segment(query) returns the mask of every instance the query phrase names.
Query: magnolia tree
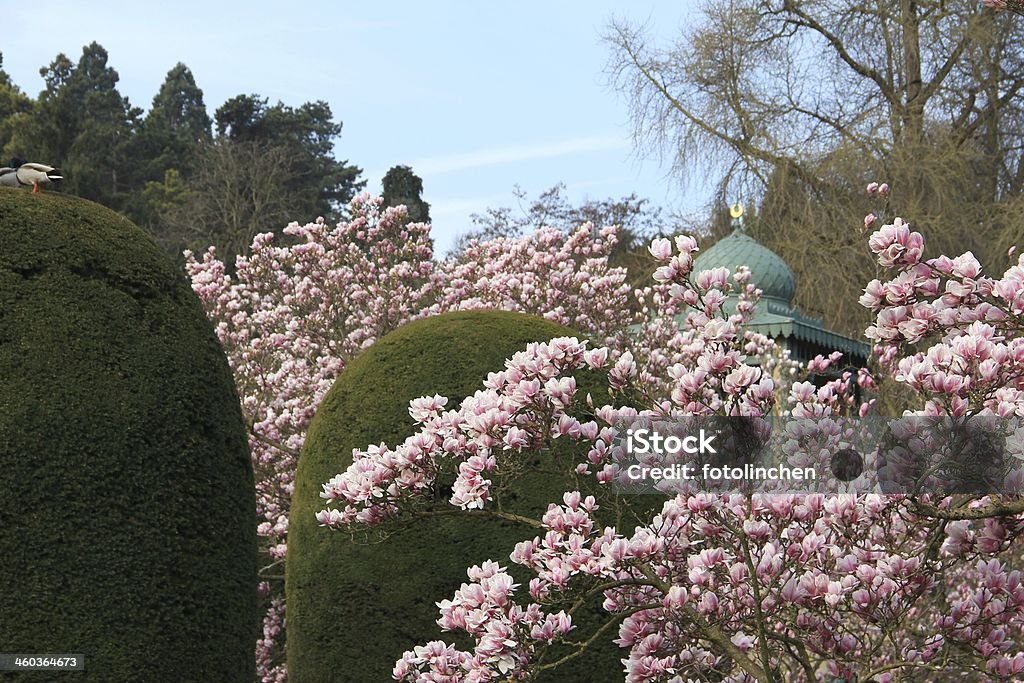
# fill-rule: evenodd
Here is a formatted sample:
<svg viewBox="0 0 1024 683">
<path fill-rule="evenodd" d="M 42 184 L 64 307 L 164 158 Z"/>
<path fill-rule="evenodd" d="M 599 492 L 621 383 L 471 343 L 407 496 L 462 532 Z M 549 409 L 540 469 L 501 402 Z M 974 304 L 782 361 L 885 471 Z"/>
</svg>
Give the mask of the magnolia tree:
<svg viewBox="0 0 1024 683">
<path fill-rule="evenodd" d="M 633 306 L 625 269 L 608 266 L 608 258 L 617 241 L 617 229 L 586 224 L 569 234 L 546 228 L 524 237 L 469 243 L 457 259 L 434 261 L 429 225 L 409 223 L 404 207 L 383 208 L 381 199 L 362 194 L 350 206 L 351 219 L 332 227 L 322 222 L 287 226 L 283 245 L 271 233 L 256 236 L 249 257 L 238 259 L 232 275 L 213 249 L 199 256 L 186 252 L 188 272 L 230 361 L 248 425 L 258 495 L 257 524 L 266 560 L 261 572 L 268 609 L 257 654 L 262 679 L 269 682 L 285 680 L 280 644 L 283 634 L 284 605 L 281 568 L 286 552 L 288 513 L 296 460 L 312 416 L 337 375 L 352 358 L 384 334 L 413 319 L 454 310 L 493 308 L 536 314 L 593 335 L 594 339 L 620 349 L 630 326 L 637 325 L 644 342 L 645 376 L 656 377 L 689 341 L 677 336 L 667 303 L 667 284 L 636 292 Z"/>
<path fill-rule="evenodd" d="M 735 279 L 744 290 L 734 311 L 725 304 L 733 282 L 723 269 L 693 273 L 695 239 L 653 240 L 657 286 L 643 294 L 657 310 L 686 312 L 681 326 L 652 327 L 662 353 L 644 350 L 645 360 L 620 346 L 562 338 L 532 345 L 491 374 L 478 392 L 454 407 L 441 395 L 412 400 L 409 413 L 420 429 L 402 444 L 373 446 L 357 454 L 351 467 L 324 485 L 320 524 L 351 533 L 402 522 L 440 490 L 451 490 L 450 503 L 470 514 L 501 514 L 500 487 L 491 487 L 528 451 L 546 450 L 555 439 L 575 442 L 578 456 L 567 466 L 595 495 L 570 490 L 539 519 L 519 518 L 539 535 L 514 547 L 506 560 L 469 567 L 467 583 L 439 604 L 441 629 L 466 633 L 474 645 L 465 651 L 438 639 L 405 653 L 393 669 L 396 681 L 449 683 L 530 680 L 543 672 L 586 659 L 588 647 L 603 637 L 622 646 L 625 681 L 851 681 L 1019 680 L 1024 670 L 1024 584 L 1021 579 L 1024 502 L 1020 469 L 1011 467 L 998 494 L 877 494 L 879 460 L 856 480 L 800 494 L 708 492 L 685 482 L 654 516 L 623 519 L 620 490 L 626 458 L 618 430 L 635 420 L 698 416 L 740 416 L 753 420 L 782 411 L 793 417 L 791 445 L 816 457 L 820 443 L 838 444 L 845 432 L 831 427 L 871 408 L 854 409 L 849 375 L 821 385 L 794 381 L 780 403 L 778 376 L 770 365 L 746 363 L 771 343 L 742 331 L 757 297 L 742 271 Z M 898 217 L 869 236 L 869 244 L 886 276 L 869 283 L 860 302 L 877 314 L 868 332 L 882 367 L 918 393 L 921 416 L 957 418 L 990 415 L 1011 419 L 1024 415 L 1024 256 L 999 278 L 986 276 L 972 254 L 924 259 L 924 239 Z M 591 599 L 602 603 L 608 622 L 581 637 L 573 615 Z M 605 376 L 612 400 L 579 395 L 574 374 L 585 369 Z M 1024 429 L 1005 439 L 1011 463 L 1024 458 Z M 507 562 L 529 573 L 524 586 L 512 579 Z M 819 372 L 838 359 L 834 356 L 811 363 Z M 887 194 L 888 188 L 872 184 L 868 191 Z"/>
</svg>

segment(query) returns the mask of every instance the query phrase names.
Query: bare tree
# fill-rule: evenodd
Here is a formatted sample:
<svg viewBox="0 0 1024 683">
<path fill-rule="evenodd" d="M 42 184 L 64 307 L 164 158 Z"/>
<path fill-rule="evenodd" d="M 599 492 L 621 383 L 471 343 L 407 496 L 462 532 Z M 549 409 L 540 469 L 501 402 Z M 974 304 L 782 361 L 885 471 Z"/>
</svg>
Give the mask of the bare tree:
<svg viewBox="0 0 1024 683">
<path fill-rule="evenodd" d="M 852 227 L 868 206 L 857 198 L 870 180 L 889 180 L 901 211 L 936 235 L 937 248 L 959 252 L 971 247 L 987 257 L 1014 235 L 1024 236 L 1018 204 L 1024 185 L 1024 116 L 1018 95 L 1024 86 L 1024 29 L 1012 16 L 993 12 L 970 0 L 707 0 L 696 23 L 672 47 L 651 46 L 644 28 L 620 22 L 611 23 L 606 38 L 614 51 L 608 68 L 612 83 L 628 99 L 638 149 L 670 161 L 684 183 L 696 174 L 722 178 L 715 196 L 763 202 L 758 221 L 749 228 L 790 263 L 799 279 L 798 304 L 824 313 L 830 322 L 852 332 L 860 326 L 860 310 L 840 305 L 872 275 L 872 266 L 854 245 L 862 238 Z"/>
<path fill-rule="evenodd" d="M 187 187 L 186 199 L 168 210 L 162 221 L 166 231 L 190 248 L 204 250 L 211 245 L 216 246 L 221 258 L 230 263 L 236 255 L 245 254 L 257 233 L 282 228 L 290 222 L 304 217 L 292 215 L 294 207 L 287 190 L 287 184 L 291 177 L 292 164 L 288 149 L 283 146 L 250 141 L 234 141 L 219 139 L 201 147 L 197 157 L 197 168 Z"/>
<path fill-rule="evenodd" d="M 566 186 L 560 182 L 531 199 L 526 191 L 517 185 L 513 192 L 518 207 L 488 207 L 484 213 L 469 216 L 475 228 L 459 237 L 451 254 L 457 258 L 471 240 L 483 241 L 504 237 L 508 238 L 520 236 L 545 227 L 553 227 L 569 234 L 588 221 L 597 227 L 618 226 L 617 242 L 610 255 L 611 265 L 625 267 L 629 270 L 631 286 L 640 287 L 649 284 L 655 266 L 646 247 L 651 239 L 661 234 L 674 219 L 665 217 L 661 208 L 651 204 L 649 199 L 638 197 L 635 193 L 618 199 L 585 200 L 577 205 L 572 203 L 566 195 Z"/>
</svg>

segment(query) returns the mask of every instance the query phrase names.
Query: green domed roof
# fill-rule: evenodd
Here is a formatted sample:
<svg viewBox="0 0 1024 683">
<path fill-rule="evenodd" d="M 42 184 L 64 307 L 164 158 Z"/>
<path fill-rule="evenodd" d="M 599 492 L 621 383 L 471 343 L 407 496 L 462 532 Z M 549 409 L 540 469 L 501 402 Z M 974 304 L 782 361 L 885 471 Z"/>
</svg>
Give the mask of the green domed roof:
<svg viewBox="0 0 1024 683">
<path fill-rule="evenodd" d="M 796 287 L 795 276 L 786 263 L 775 253 L 755 240 L 739 226 L 727 237 L 719 241 L 695 259 L 694 272 L 724 267 L 733 273 L 738 266 L 747 265 L 751 272 L 751 282 L 763 291 L 762 298 L 754 313 L 745 324 L 746 328 L 777 340 L 784 340 L 794 359 L 805 363 L 819 353 L 826 354 L 834 350 L 843 351 L 853 363 L 861 367 L 866 365 L 870 347 L 863 342 L 834 333 L 827 329 L 820 320 L 803 316 L 792 305 Z M 734 306 L 736 300 L 734 295 L 729 297 Z M 726 309 L 733 313 L 736 308 Z"/>
<path fill-rule="evenodd" d="M 751 272 L 751 282 L 763 291 L 763 298 L 774 298 L 789 305 L 795 294 L 796 284 L 794 275 L 786 263 L 775 253 L 755 240 L 741 229 L 737 229 L 696 258 L 694 264 L 694 272 L 726 266 L 730 272 L 743 265 L 748 266 Z"/>
</svg>

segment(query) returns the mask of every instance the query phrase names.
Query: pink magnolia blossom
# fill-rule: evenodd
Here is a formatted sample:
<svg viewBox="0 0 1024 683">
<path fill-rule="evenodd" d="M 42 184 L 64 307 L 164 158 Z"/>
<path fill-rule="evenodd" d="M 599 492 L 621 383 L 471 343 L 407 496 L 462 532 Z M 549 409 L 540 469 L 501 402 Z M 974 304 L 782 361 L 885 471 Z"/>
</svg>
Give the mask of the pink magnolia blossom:
<svg viewBox="0 0 1024 683">
<path fill-rule="evenodd" d="M 428 225 L 407 223 L 404 207 L 383 208 L 381 200 L 360 194 L 350 206 L 350 219 L 331 227 L 322 221 L 285 228 L 290 245 L 279 245 L 272 234 L 257 235 L 248 257 L 239 259 L 232 274 L 211 250 L 199 255 L 187 254 L 186 267 L 230 362 L 250 432 L 250 446 L 257 486 L 257 527 L 268 568 L 279 565 L 285 556 L 290 498 L 296 460 L 308 426 L 322 398 L 349 361 L 383 335 L 410 320 L 453 310 L 492 308 L 529 312 L 582 330 L 604 345 L 586 350 L 585 363 L 592 368 L 613 368 L 623 383 L 640 376 L 652 381 L 665 367 L 698 353 L 693 330 L 681 331 L 673 316 L 677 305 L 664 286 L 629 292 L 626 270 L 609 265 L 608 258 L 617 240 L 616 228 L 584 225 L 569 234 L 546 228 L 524 237 L 471 243 L 459 258 L 434 260 Z M 280 660 L 280 633 L 269 628 L 283 617 L 284 606 L 281 582 L 268 583 L 267 631 L 260 645 L 260 673 L 266 682 L 285 676 Z M 486 501 L 491 456 L 484 454 L 467 464 L 458 500 L 473 508 Z M 672 259 L 677 276 L 688 277 L 697 242 L 681 236 L 672 242 L 660 242 L 651 254 Z M 544 440 L 518 425 L 486 448 L 519 452 Z M 521 401 L 542 390 L 556 402 L 564 402 L 573 394 L 566 378 L 551 386 L 516 380 Z M 446 409 L 444 397 L 421 397 L 409 407 L 412 420 L 429 424 Z M 352 494 L 372 500 L 384 492 L 367 468 L 361 481 L 350 485 Z M 497 408 L 482 408 L 472 421 L 484 439 L 501 415 Z M 564 420 L 554 430 L 559 437 L 588 438 L 591 427 Z M 773 345 L 764 338 L 748 334 L 748 343 L 771 359 Z M 361 511 L 361 522 L 374 521 L 381 510 Z M 404 484 L 414 488 L 424 482 L 408 472 Z M 326 512 L 321 520 L 336 525 L 339 511 Z M 710 295 L 705 306 L 710 314 L 722 304 Z M 375 458 L 396 457 L 392 450 L 374 450 Z M 633 339 L 627 333 L 631 326 L 638 330 Z M 633 351 L 623 353 L 628 339 Z"/>
<path fill-rule="evenodd" d="M 786 680 L 940 678 L 972 671 L 1009 681 L 1024 669 L 1024 597 L 1017 540 L 1024 531 L 1021 515 L 971 515 L 949 498 L 840 494 L 719 494 L 692 490 L 667 499 L 657 516 L 616 527 L 596 498 L 571 490 L 544 512 L 539 535 L 516 546 L 509 558 L 534 574 L 526 587 L 515 587 L 496 564 L 470 569 L 470 583 L 441 604 L 441 627 L 466 632 L 475 644 L 464 652 L 438 641 L 406 653 L 395 668 L 396 681 L 528 679 L 545 649 L 573 630 L 572 619 L 558 607 L 598 590 L 610 619 L 616 620 L 625 681 L 768 680 L 765 661 Z M 782 407 L 796 417 L 831 418 L 858 412 L 849 387 L 873 387 L 870 375 L 846 373 L 821 385 L 797 381 L 780 407 L 773 377 L 743 361 L 769 345 L 742 332 L 744 313 L 726 315 L 716 295 L 731 288 L 727 273 L 690 274 L 696 243 L 678 241 L 675 255 L 660 241 L 650 251 L 662 264 L 647 295 L 660 311 L 683 311 L 683 321 L 659 352 L 596 348 L 571 337 L 531 345 L 490 376 L 484 388 L 455 408 L 428 416 L 419 433 L 398 446 L 361 452 L 355 465 L 325 484 L 323 496 L 342 521 L 322 516 L 324 525 L 350 529 L 400 521 L 411 500 L 429 491 L 437 477 L 454 476 L 452 504 L 485 512 L 494 508 L 491 478 L 511 469 L 525 445 L 549 437 L 568 438 L 578 443 L 576 474 L 593 475 L 600 490 L 622 478 L 614 427 L 624 419 L 693 415 L 765 415 Z M 897 271 L 892 280 L 870 284 L 862 301 L 877 314 L 869 333 L 888 368 L 921 396 L 923 414 L 1016 413 L 1024 350 L 1014 321 L 1015 273 L 993 282 L 971 256 L 923 261 L 924 238 L 898 220 L 873 234 L 869 245 L 883 266 Z M 574 396 L 568 377 L 586 366 L 606 373 L 612 401 L 603 405 Z M 840 360 L 837 354 L 812 360 L 808 369 L 823 373 Z M 992 498 L 979 498 L 970 510 L 1000 504 Z M 842 434 L 802 434 L 827 440 Z M 364 495 L 369 485 L 381 495 Z"/>
<path fill-rule="evenodd" d="M 508 559 L 533 573 L 522 587 L 496 562 L 468 569 L 469 582 L 441 605 L 440 627 L 467 633 L 474 645 L 464 651 L 437 640 L 407 652 L 393 670 L 396 681 L 503 681 L 529 678 L 546 648 L 581 637 L 571 617 L 571 602 L 585 593 L 597 595 L 614 624 L 609 637 L 622 647 L 625 681 L 765 680 L 764 660 L 791 680 L 962 676 L 970 670 L 997 680 L 1015 680 L 1024 669 L 1021 515 L 992 513 L 1004 502 L 985 496 L 965 506 L 952 499 L 844 494 L 723 494 L 688 490 L 668 497 L 658 515 L 614 521 L 611 488 L 624 477 L 614 428 L 624 420 L 703 415 L 761 416 L 776 413 L 823 420 L 867 413 L 873 402 L 856 405 L 852 388 L 874 389 L 871 374 L 843 372 L 817 385 L 790 374 L 799 370 L 771 340 L 744 329 L 759 300 L 747 270 L 692 272 L 698 242 L 691 236 L 655 240 L 648 251 L 658 264 L 652 286 L 629 293 L 624 271 L 607 265 L 615 230 L 585 226 L 570 235 L 545 229 L 523 238 L 471 244 L 460 260 L 433 261 L 428 226 L 405 223 L 403 208 L 381 210 L 380 201 L 363 195 L 353 203 L 351 220 L 330 229 L 321 222 L 287 228 L 297 244 L 277 247 L 270 235 L 259 235 L 232 277 L 212 253 L 188 261 L 189 272 L 231 361 L 247 418 L 259 490 L 258 528 L 270 563 L 283 559 L 294 459 L 316 406 L 341 368 L 379 336 L 408 320 L 449 310 L 492 307 L 536 313 L 588 332 L 589 339 L 538 340 L 490 374 L 479 391 L 456 406 L 439 395 L 415 398 L 408 409 L 417 433 L 400 444 L 380 444 L 358 451 L 351 467 L 324 484 L 318 524 L 355 531 L 400 522 L 436 490 L 435 481 L 451 485 L 448 503 L 477 514 L 500 514 L 498 481 L 518 469 L 517 460 L 557 439 L 576 454 L 566 473 L 594 480 L 599 496 L 570 490 L 537 521 L 539 535 L 515 547 Z M 997 279 L 987 276 L 972 254 L 924 259 L 924 237 L 896 218 L 873 234 L 868 245 L 888 274 L 868 284 L 860 301 L 877 316 L 867 332 L 882 368 L 918 394 L 921 415 L 1022 415 L 1024 260 Z M 263 681 L 282 681 L 286 675 L 279 654 L 284 607 L 279 585 L 262 584 L 270 605 L 257 653 Z M 810 463 L 829 458 L 843 432 L 793 432 Z M 584 368 L 607 377 L 608 396 L 581 396 L 573 375 Z M 808 371 L 831 372 L 842 359 L 834 354 L 812 359 Z M 1007 441 L 1010 454 L 1024 463 L 1023 437 Z"/>
<path fill-rule="evenodd" d="M 248 257 L 240 258 L 232 275 L 212 250 L 200 255 L 186 254 L 186 264 L 194 288 L 212 321 L 230 362 L 250 432 L 250 446 L 257 486 L 257 528 L 269 566 L 280 563 L 286 551 L 288 515 L 296 459 L 312 416 L 336 377 L 349 361 L 381 336 L 410 320 L 451 310 L 494 308 L 532 313 L 592 333 L 599 339 L 620 336 L 639 316 L 621 301 L 629 295 L 625 270 L 608 265 L 608 256 L 617 239 L 615 229 L 585 225 L 569 235 L 547 228 L 526 237 L 471 244 L 460 259 L 434 260 L 428 225 L 408 223 L 404 207 L 383 208 L 381 200 L 364 194 L 352 201 L 349 220 L 330 227 L 322 221 L 301 225 L 293 223 L 284 230 L 293 243 L 279 246 L 271 233 L 256 236 Z M 261 640 L 260 669 L 264 681 L 277 681 L 285 675 L 283 665 L 267 663 L 281 658 L 277 631 Z M 424 397 L 409 408 L 413 420 L 428 421 L 443 409 L 445 398 Z M 280 621 L 284 606 L 280 581 L 267 587 L 275 602 L 266 616 L 265 629 Z M 590 358 L 595 365 L 609 363 L 608 352 L 597 350 Z M 462 490 L 468 504 L 479 494 L 479 485 Z M 378 489 L 366 481 L 364 492 L 371 498 Z M 529 445 L 512 437 L 509 445 L 520 448 Z M 476 475 L 484 477 L 486 462 Z M 336 513 L 324 519 L 337 521 Z"/>
</svg>

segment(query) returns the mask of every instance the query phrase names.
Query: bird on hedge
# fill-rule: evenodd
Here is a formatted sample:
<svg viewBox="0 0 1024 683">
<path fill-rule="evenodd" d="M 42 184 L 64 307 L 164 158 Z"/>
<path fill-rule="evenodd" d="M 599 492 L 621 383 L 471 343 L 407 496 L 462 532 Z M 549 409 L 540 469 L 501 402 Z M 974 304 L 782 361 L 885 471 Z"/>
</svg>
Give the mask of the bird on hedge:
<svg viewBox="0 0 1024 683">
<path fill-rule="evenodd" d="M 10 162 L 10 166 L 0 168 L 0 186 L 21 187 L 33 186 L 33 193 L 41 192 L 41 186 L 58 181 L 62 179 L 59 170 L 51 166 L 38 163 L 27 162 L 18 158 L 13 158 Z"/>
</svg>

